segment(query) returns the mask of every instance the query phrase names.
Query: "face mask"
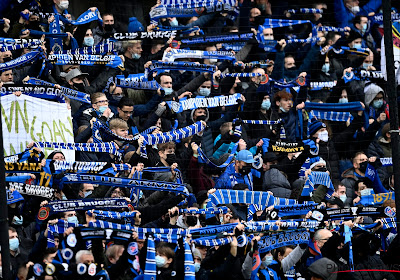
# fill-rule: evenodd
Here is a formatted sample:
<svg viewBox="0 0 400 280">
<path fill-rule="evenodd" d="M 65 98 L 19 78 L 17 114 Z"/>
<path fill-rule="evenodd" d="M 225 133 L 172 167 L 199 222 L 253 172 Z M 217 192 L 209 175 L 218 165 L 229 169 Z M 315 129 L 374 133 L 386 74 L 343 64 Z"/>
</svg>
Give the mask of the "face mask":
<svg viewBox="0 0 400 280">
<path fill-rule="evenodd" d="M 158 255 L 156 257 L 155 256 L 156 266 L 160 268 L 164 266 L 166 264 L 166 260 L 162 257 Z"/>
<path fill-rule="evenodd" d="M 272 255 L 267 255 L 266 257 L 265 255 L 265 260 L 262 261 L 262 263 L 264 266 L 265 267 L 266 267 L 272 263 L 273 259 Z"/>
<path fill-rule="evenodd" d="M 114 28 L 114 24 L 107 24 L 105 25 L 104 26 L 104 30 L 107 32 L 112 32 Z"/>
<path fill-rule="evenodd" d="M 264 36 L 264 40 L 274 40 L 274 37 L 269 35 L 268 36 Z"/>
<path fill-rule="evenodd" d="M 135 59 L 140 59 L 141 55 L 136 53 L 132 53 L 132 58 Z"/>
<path fill-rule="evenodd" d="M 186 224 L 190 227 L 196 226 L 198 221 L 198 218 L 195 216 L 187 216 L 186 219 Z"/>
<path fill-rule="evenodd" d="M 61 196 L 61 200 L 68 200 L 66 196 L 64 194 Z"/>
<path fill-rule="evenodd" d="M 100 106 L 98 110 L 99 112 L 103 114 L 108 107 L 109 106 Z"/>
<path fill-rule="evenodd" d="M 326 172 L 327 170 L 327 168 L 326 167 L 322 167 L 315 170 L 321 172 Z"/>
<path fill-rule="evenodd" d="M 350 8 L 350 11 L 355 14 L 358 14 L 356 13 L 360 12 L 360 7 L 358 6 L 354 6 Z"/>
<path fill-rule="evenodd" d="M 77 90 L 83 92 L 85 92 L 85 87 L 83 83 L 73 83 L 73 85 L 76 89 Z"/>
<path fill-rule="evenodd" d="M 202 116 L 197 116 L 196 119 L 196 121 L 206 121 L 206 118 L 208 118 L 204 115 L 200 115 Z"/>
<path fill-rule="evenodd" d="M 92 37 L 84 37 L 84 44 L 87 46 L 93 46 L 94 44 L 94 38 Z"/>
<path fill-rule="evenodd" d="M 29 22 L 29 29 L 39 30 L 39 25 L 40 27 L 39 21 L 35 21 L 37 20 Z"/>
<path fill-rule="evenodd" d="M 363 173 L 365 173 L 366 169 L 367 169 L 368 161 L 367 161 L 360 163 L 360 165 L 359 170 Z"/>
<path fill-rule="evenodd" d="M 265 110 L 269 110 L 271 106 L 271 103 L 269 99 L 265 100 L 263 100 L 261 106 L 262 109 Z"/>
<path fill-rule="evenodd" d="M 170 26 L 178 26 L 179 24 L 176 18 L 170 21 Z"/>
<path fill-rule="evenodd" d="M 373 66 L 373 64 L 371 63 L 363 63 L 362 66 L 365 70 L 366 69 L 371 66 Z"/>
<path fill-rule="evenodd" d="M 287 110 L 280 106 L 279 109 L 284 113 L 286 113 L 290 110 Z"/>
<path fill-rule="evenodd" d="M 339 103 L 348 103 L 348 99 L 344 97 L 339 99 Z"/>
<path fill-rule="evenodd" d="M 201 264 L 197 262 L 194 263 L 195 271 L 196 273 L 200 270 Z"/>
<path fill-rule="evenodd" d="M 71 216 L 73 217 L 68 217 L 67 219 L 68 223 L 74 223 L 74 224 L 78 223 L 78 220 L 76 216 Z"/>
<path fill-rule="evenodd" d="M 60 1 L 60 5 L 59 3 L 58 7 L 63 10 L 68 9 L 69 5 L 69 1 Z"/>
<path fill-rule="evenodd" d="M 112 99 L 118 102 L 122 99 L 123 95 L 112 95 Z"/>
<path fill-rule="evenodd" d="M 251 166 L 243 166 L 243 167 L 239 169 L 239 173 L 244 176 L 249 174 L 251 170 Z"/>
<path fill-rule="evenodd" d="M 220 216 L 219 220 L 222 225 L 224 222 L 224 220 L 223 216 Z"/>
<path fill-rule="evenodd" d="M 218 59 L 212 58 L 210 60 L 209 58 L 209 63 L 212 64 L 214 64 L 218 62 Z"/>
<path fill-rule="evenodd" d="M 380 100 L 374 100 L 372 106 L 377 109 L 382 107 L 383 105 L 383 100 L 379 99 Z"/>
<path fill-rule="evenodd" d="M 362 45 L 360 44 L 355 44 L 354 43 L 353 48 L 359 49 L 362 48 Z"/>
<path fill-rule="evenodd" d="M 17 225 L 22 225 L 23 223 L 23 218 L 22 215 L 20 219 L 18 216 L 14 216 L 12 224 Z"/>
<path fill-rule="evenodd" d="M 364 196 L 372 194 L 371 193 L 371 189 L 366 188 L 366 189 L 361 190 L 360 192 L 361 196 Z"/>
<path fill-rule="evenodd" d="M 207 88 L 199 88 L 199 92 L 198 90 L 199 95 L 204 96 L 209 96 L 211 92 L 211 90 Z"/>
<path fill-rule="evenodd" d="M 323 131 L 318 133 L 318 137 L 321 141 L 326 142 L 328 142 L 329 138 L 328 131 Z"/>
<path fill-rule="evenodd" d="M 330 64 L 329 63 L 325 63 L 322 67 L 321 71 L 325 73 L 328 73 L 330 69 Z"/>
<path fill-rule="evenodd" d="M 19 240 L 18 238 L 14 238 L 9 240 L 9 244 L 10 250 L 15 251 L 18 249 L 19 245 Z"/>
<path fill-rule="evenodd" d="M 93 191 L 91 190 L 84 193 L 84 198 L 85 198 L 91 195 Z"/>
<path fill-rule="evenodd" d="M 365 24 L 367 23 L 363 24 L 362 28 L 362 32 L 365 33 L 367 29 L 367 24 Z"/>
<path fill-rule="evenodd" d="M 166 162 L 170 165 L 171 165 L 176 162 L 176 155 L 174 154 L 167 154 Z"/>
<path fill-rule="evenodd" d="M 163 89 L 165 93 L 165 95 L 169 95 L 172 94 L 173 90 L 172 88 L 163 88 Z"/>
<path fill-rule="evenodd" d="M 339 196 L 339 197 L 342 202 L 344 203 L 345 202 L 347 198 L 346 194 L 342 195 Z"/>
<path fill-rule="evenodd" d="M 3 60 L 4 64 L 6 62 L 8 62 L 12 60 L 12 57 L 7 57 L 3 58 Z"/>
</svg>

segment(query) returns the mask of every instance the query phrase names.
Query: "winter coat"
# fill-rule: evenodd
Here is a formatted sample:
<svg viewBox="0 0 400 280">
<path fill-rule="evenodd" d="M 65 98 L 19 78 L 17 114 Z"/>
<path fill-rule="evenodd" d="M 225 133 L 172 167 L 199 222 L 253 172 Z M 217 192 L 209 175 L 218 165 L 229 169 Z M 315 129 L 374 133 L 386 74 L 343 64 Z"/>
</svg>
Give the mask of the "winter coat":
<svg viewBox="0 0 400 280">
<path fill-rule="evenodd" d="M 264 176 L 263 187 L 263 191 L 270 191 L 273 193 L 274 197 L 289 198 L 290 198 L 291 192 L 291 186 L 289 182 L 286 177 L 282 174 L 282 172 L 275 168 L 273 168 L 265 172 Z"/>
</svg>

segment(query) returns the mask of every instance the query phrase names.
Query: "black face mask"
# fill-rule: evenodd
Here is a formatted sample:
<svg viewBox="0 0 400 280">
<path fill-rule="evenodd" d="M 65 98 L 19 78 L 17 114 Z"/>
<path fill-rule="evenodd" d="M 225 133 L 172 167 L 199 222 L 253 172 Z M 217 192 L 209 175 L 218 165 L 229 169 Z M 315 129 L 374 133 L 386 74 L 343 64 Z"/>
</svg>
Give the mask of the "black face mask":
<svg viewBox="0 0 400 280">
<path fill-rule="evenodd" d="M 73 85 L 75 89 L 81 92 L 85 92 L 85 87 L 83 83 L 74 83 Z"/>
<path fill-rule="evenodd" d="M 3 60 L 4 64 L 6 62 L 8 62 L 12 60 L 12 57 L 7 57 L 3 58 Z"/>
<path fill-rule="evenodd" d="M 196 121 L 206 121 L 206 118 L 208 118 L 204 115 L 200 116 L 197 116 Z"/>
<path fill-rule="evenodd" d="M 239 169 L 239 173 L 244 176 L 249 174 L 251 170 L 251 166 L 249 165 L 247 165 Z"/>
<path fill-rule="evenodd" d="M 28 25 L 29 29 L 40 30 L 40 29 L 39 25 L 40 27 L 39 21 L 30 21 Z"/>
<path fill-rule="evenodd" d="M 322 172 L 326 172 L 327 170 L 327 168 L 325 167 L 321 167 L 321 168 L 314 170 L 317 171 Z"/>
<path fill-rule="evenodd" d="M 193 227 L 193 226 L 197 225 L 197 224 L 198 219 L 197 216 L 187 216 L 186 219 L 186 223 L 189 227 Z"/>
<path fill-rule="evenodd" d="M 369 161 L 367 161 L 360 163 L 360 165 L 359 170 L 364 173 L 365 173 L 367 168 L 368 162 Z"/>
<path fill-rule="evenodd" d="M 170 165 L 171 165 L 176 162 L 176 155 L 174 154 L 167 154 L 167 157 L 166 162 Z"/>
<path fill-rule="evenodd" d="M 107 32 L 112 32 L 114 28 L 114 24 L 105 24 L 104 26 L 104 30 Z"/>
</svg>

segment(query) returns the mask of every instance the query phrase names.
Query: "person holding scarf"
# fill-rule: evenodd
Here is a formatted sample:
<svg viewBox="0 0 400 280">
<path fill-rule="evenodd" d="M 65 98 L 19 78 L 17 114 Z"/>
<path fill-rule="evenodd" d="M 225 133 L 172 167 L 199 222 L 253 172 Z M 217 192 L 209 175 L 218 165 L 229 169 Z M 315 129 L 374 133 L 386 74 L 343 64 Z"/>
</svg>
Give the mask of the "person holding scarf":
<svg viewBox="0 0 400 280">
<path fill-rule="evenodd" d="M 105 94 L 100 92 L 92 95 L 91 98 L 92 108 L 89 108 L 85 110 L 79 120 L 78 119 L 79 126 L 85 126 L 90 127 L 90 121 L 93 117 L 99 120 L 104 124 L 108 124 L 108 123 L 111 119 L 115 117 L 114 114 L 108 106 L 109 102 Z"/>
</svg>

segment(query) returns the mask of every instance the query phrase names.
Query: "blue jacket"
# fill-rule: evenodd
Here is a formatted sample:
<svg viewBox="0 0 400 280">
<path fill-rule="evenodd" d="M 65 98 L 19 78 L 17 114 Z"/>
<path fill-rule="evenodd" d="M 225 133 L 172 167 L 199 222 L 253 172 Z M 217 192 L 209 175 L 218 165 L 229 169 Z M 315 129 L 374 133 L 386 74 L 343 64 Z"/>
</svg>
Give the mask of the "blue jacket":
<svg viewBox="0 0 400 280">
<path fill-rule="evenodd" d="M 248 185 L 250 190 L 252 190 L 253 182 L 253 180 L 252 173 L 247 174 L 249 175 L 244 176 L 239 173 L 236 173 L 234 163 L 233 163 L 229 165 L 228 166 L 224 172 L 217 180 L 215 186 L 216 189 L 232 189 L 235 185 L 239 183 L 243 183 Z"/>
<path fill-rule="evenodd" d="M 353 20 L 355 16 L 350 10 L 345 7 L 343 0 L 335 0 L 334 3 L 334 10 L 335 18 L 337 22 L 339 27 L 353 26 L 352 25 L 352 20 Z M 372 12 L 376 12 L 378 9 L 382 4 L 382 0 L 370 0 L 367 4 L 362 7 L 360 7 L 360 10 L 359 14 L 367 15 Z"/>
</svg>

